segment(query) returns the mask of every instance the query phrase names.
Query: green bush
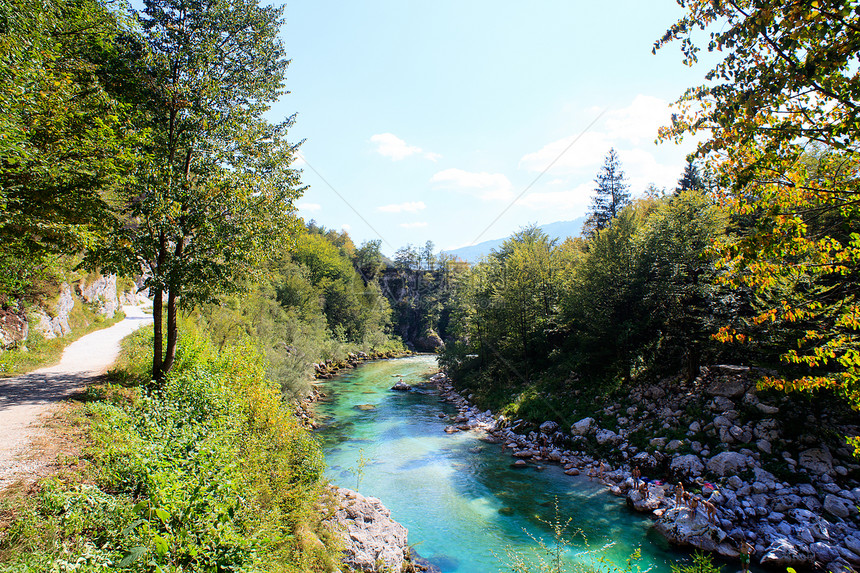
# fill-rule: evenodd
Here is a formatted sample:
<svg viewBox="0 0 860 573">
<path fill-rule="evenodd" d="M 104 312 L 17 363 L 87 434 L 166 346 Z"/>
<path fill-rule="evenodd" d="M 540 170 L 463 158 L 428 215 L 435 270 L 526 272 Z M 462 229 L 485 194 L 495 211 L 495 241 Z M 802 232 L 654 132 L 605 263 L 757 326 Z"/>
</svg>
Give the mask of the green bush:
<svg viewBox="0 0 860 573">
<path fill-rule="evenodd" d="M 92 485 L 53 480 L 42 484 L 42 491 L 0 536 L 0 571 L 70 570 L 91 571 L 118 568 L 133 571 L 330 571 L 338 567 L 337 543 L 322 521 L 321 501 L 325 496 L 322 452 L 280 398 L 280 387 L 265 377 L 266 366 L 259 352 L 246 344 L 216 350 L 202 334 L 192 332 L 182 338 L 176 366 L 160 390 L 147 394 L 142 389 L 107 386 L 87 393 L 92 400 L 83 406 L 89 422 Z M 115 376 L 127 382 L 139 377 L 141 367 L 128 359 L 148 340 L 143 332 L 125 344 L 124 364 L 132 370 Z"/>
</svg>

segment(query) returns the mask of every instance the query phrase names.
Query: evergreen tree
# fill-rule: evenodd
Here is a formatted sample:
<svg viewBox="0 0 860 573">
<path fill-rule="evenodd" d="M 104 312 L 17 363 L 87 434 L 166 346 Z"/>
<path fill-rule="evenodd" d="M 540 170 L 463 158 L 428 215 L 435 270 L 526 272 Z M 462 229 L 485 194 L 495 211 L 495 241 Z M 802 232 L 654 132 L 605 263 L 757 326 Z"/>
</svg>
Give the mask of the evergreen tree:
<svg viewBox="0 0 860 573">
<path fill-rule="evenodd" d="M 588 237 L 609 226 L 611 222 L 630 201 L 629 185 L 627 183 L 615 149 L 611 148 L 605 159 L 604 163 L 595 180 L 597 186 L 590 210 L 585 226 L 584 232 Z"/>
<path fill-rule="evenodd" d="M 675 193 L 677 195 L 685 191 L 699 191 L 704 189 L 705 187 L 703 178 L 693 160 L 688 160 L 681 178 L 678 182 Z"/>
</svg>

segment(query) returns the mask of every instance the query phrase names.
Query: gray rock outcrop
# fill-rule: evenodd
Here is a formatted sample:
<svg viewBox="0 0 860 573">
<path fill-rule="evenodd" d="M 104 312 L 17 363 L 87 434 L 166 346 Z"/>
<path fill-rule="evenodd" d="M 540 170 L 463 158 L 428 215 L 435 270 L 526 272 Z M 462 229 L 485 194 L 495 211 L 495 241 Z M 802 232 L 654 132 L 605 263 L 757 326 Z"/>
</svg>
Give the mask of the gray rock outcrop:
<svg viewBox="0 0 860 573">
<path fill-rule="evenodd" d="M 407 528 L 391 519 L 389 510 L 376 498 L 364 496 L 357 492 L 344 488 L 337 488 L 339 507 L 331 520 L 343 528 L 346 545 L 342 561 L 353 569 L 365 572 L 375 572 L 383 570 L 398 573 L 402 571 L 405 559 L 410 555 L 407 539 Z"/>
</svg>

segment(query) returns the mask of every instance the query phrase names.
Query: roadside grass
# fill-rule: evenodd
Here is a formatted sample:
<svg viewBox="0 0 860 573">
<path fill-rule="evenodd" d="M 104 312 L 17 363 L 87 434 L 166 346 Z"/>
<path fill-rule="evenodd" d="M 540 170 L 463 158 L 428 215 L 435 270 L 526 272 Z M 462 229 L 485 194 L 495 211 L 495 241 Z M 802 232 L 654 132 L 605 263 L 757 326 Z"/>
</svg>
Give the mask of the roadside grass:
<svg viewBox="0 0 860 573">
<path fill-rule="evenodd" d="M 161 389 L 146 392 L 142 383 L 148 381 L 149 326 L 124 341 L 122 358 L 108 383 L 89 387 L 76 411 L 86 431 L 87 441 L 80 469 L 41 481 L 34 495 L 5 502 L 0 523 L 0 571 L 103 571 L 107 569 L 154 572 L 181 571 L 297 571 L 340 571 L 339 542 L 324 520 L 327 506 L 322 454 L 313 436 L 303 429 L 281 397 L 280 386 L 267 379 L 265 361 L 249 342 L 216 349 L 202 332 L 184 331 L 175 367 Z"/>
<path fill-rule="evenodd" d="M 16 348 L 0 352 L 0 379 L 19 375 L 59 362 L 66 346 L 92 332 L 112 326 L 125 318 L 125 314 L 119 310 L 113 317 L 109 319 L 83 304 L 76 304 L 69 316 L 69 323 L 72 329 L 68 335 L 52 339 L 46 339 L 37 334 L 32 334 L 26 342 L 25 348 Z"/>
</svg>

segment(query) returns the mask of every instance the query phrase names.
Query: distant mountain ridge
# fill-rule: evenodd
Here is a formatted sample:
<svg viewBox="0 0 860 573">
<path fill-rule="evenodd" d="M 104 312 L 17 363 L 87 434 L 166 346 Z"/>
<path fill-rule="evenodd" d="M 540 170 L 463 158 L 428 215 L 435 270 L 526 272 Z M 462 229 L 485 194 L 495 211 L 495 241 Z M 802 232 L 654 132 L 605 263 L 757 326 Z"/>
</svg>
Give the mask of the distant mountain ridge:
<svg viewBox="0 0 860 573">
<path fill-rule="evenodd" d="M 486 256 L 490 254 L 494 249 L 498 249 L 509 237 L 485 241 L 478 244 L 445 251 L 448 254 L 459 258 L 472 264 L 476 263 Z M 558 239 L 560 242 L 569 237 L 578 237 L 581 233 L 582 227 L 585 221 L 586 217 L 581 217 L 568 221 L 560 221 L 539 226 L 539 228 L 551 238 Z"/>
</svg>

